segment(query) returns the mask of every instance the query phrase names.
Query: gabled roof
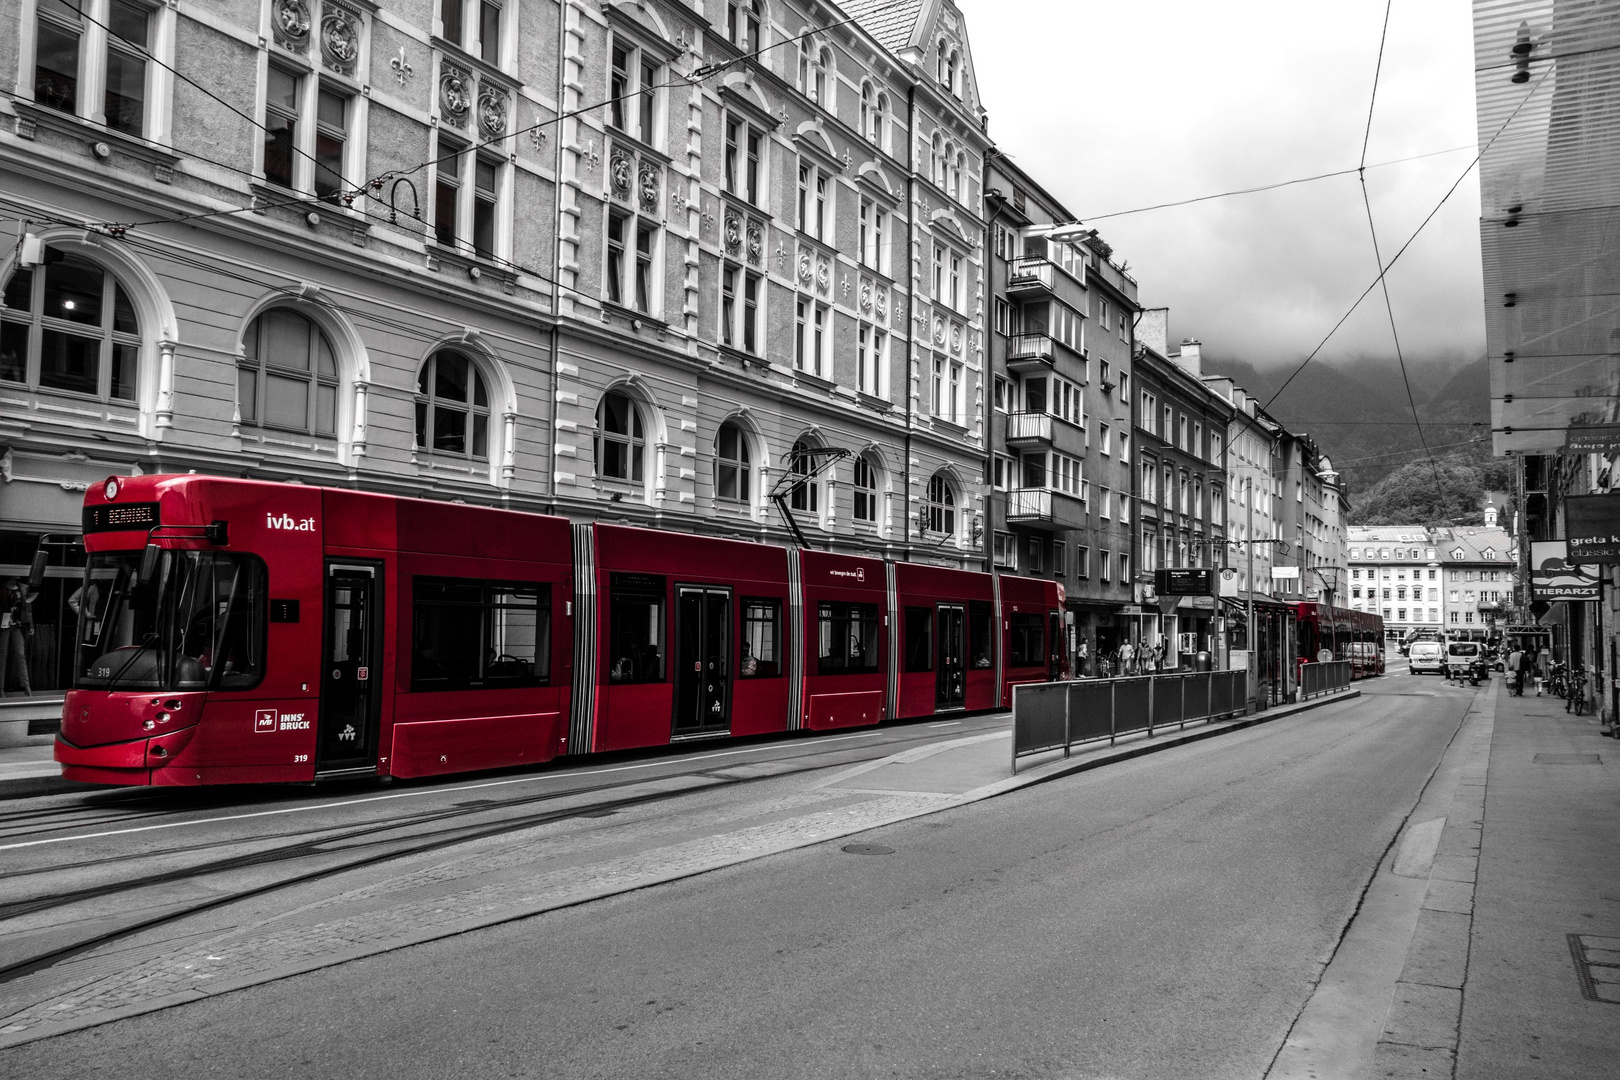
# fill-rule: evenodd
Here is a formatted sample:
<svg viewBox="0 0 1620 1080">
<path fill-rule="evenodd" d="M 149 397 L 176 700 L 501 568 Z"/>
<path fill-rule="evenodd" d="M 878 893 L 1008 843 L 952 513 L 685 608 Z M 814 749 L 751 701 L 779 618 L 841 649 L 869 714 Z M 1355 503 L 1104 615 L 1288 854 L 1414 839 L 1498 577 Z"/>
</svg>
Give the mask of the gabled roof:
<svg viewBox="0 0 1620 1080">
<path fill-rule="evenodd" d="M 842 0 L 839 6 L 873 36 L 879 44 L 891 53 L 897 55 L 911 44 L 916 32 L 917 23 L 923 12 L 924 0 Z"/>
</svg>

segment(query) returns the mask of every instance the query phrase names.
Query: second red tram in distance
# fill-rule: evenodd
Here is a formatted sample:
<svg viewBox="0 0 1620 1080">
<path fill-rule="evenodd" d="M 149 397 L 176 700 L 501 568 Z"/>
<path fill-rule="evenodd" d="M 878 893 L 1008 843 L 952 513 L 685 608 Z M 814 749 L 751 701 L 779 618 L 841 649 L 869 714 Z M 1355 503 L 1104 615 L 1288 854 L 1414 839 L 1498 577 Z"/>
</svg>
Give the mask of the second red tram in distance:
<svg viewBox="0 0 1620 1080">
<path fill-rule="evenodd" d="M 1374 613 L 1336 607 L 1314 602 L 1295 603 L 1298 665 L 1318 661 L 1321 650 L 1327 649 L 1335 660 L 1350 661 L 1352 680 L 1385 674 L 1384 625 L 1382 617 Z"/>
<path fill-rule="evenodd" d="M 573 524 L 560 517 L 299 485 L 187 475 L 114 478 L 87 493 L 84 509 L 85 577 L 75 603 L 80 616 L 79 652 L 54 754 L 68 780 L 130 785 L 295 782 L 350 776 L 414 777 L 540 763 L 558 757 L 718 737 L 843 728 L 950 711 L 1007 708 L 1016 684 L 1065 677 L 1061 588 L 1056 583 L 615 525 Z"/>
</svg>

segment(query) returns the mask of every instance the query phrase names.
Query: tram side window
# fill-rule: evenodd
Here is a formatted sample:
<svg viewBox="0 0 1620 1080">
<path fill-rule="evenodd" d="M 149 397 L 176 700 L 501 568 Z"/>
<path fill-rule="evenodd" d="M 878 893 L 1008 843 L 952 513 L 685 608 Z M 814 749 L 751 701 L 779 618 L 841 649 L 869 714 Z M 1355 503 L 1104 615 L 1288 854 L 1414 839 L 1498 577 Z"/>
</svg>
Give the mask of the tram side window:
<svg viewBox="0 0 1620 1080">
<path fill-rule="evenodd" d="M 778 676 L 782 673 L 780 623 L 781 601 L 773 598 L 755 598 L 743 597 L 742 602 L 743 621 L 742 632 L 742 654 L 739 673 L 741 678 Z"/>
<path fill-rule="evenodd" d="M 1013 667 L 1044 666 L 1047 662 L 1044 646 L 1044 619 L 1039 613 L 1015 613 L 1010 616 L 1009 664 Z"/>
<path fill-rule="evenodd" d="M 870 673 L 879 671 L 880 649 L 878 608 L 876 604 L 837 602 L 821 602 L 818 607 L 818 675 Z"/>
<path fill-rule="evenodd" d="M 550 584 L 421 577 L 413 580 L 413 626 L 411 688 L 417 692 L 548 685 L 551 650 Z"/>
<path fill-rule="evenodd" d="M 629 574 L 614 573 L 610 580 L 609 678 L 612 685 L 662 682 L 665 676 L 665 578 L 661 575 Z"/>
<path fill-rule="evenodd" d="M 969 653 L 973 668 L 988 668 L 994 665 L 994 622 L 992 605 L 985 601 L 971 601 L 969 605 Z"/>
<path fill-rule="evenodd" d="M 934 651 L 932 643 L 933 607 L 906 607 L 905 612 L 905 671 L 910 672 L 923 672 L 932 671 L 934 666 Z"/>
</svg>

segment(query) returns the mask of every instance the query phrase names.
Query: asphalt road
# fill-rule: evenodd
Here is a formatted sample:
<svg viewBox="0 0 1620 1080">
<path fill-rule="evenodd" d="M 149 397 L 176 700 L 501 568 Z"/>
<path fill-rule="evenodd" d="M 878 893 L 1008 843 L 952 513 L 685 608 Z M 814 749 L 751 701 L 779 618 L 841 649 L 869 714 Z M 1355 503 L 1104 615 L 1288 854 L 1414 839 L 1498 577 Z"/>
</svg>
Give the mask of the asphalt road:
<svg viewBox="0 0 1620 1080">
<path fill-rule="evenodd" d="M 830 843 L 0 1052 L 0 1076 L 53 1077 L 116 1070 L 121 1077 L 195 1075 L 389 1077 L 503 1076 L 568 1077 L 1258 1077 L 1265 1073 L 1371 876 L 1474 697 L 1471 691 L 1404 677 L 1363 683 L 1365 697 L 862 835 L 891 854 L 851 854 Z"/>
</svg>

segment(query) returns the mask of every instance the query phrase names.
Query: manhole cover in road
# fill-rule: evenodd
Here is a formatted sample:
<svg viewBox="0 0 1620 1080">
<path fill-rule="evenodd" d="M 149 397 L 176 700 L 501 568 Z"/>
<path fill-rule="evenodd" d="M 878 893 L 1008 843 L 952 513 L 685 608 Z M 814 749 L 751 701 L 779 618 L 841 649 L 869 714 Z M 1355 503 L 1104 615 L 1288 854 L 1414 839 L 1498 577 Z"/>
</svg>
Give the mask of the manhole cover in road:
<svg viewBox="0 0 1620 1080">
<path fill-rule="evenodd" d="M 841 850 L 846 853 L 861 855 L 884 855 L 894 853 L 895 849 L 881 845 L 873 844 L 851 844 L 843 846 Z"/>
<path fill-rule="evenodd" d="M 1567 764 L 1602 764 L 1599 754 L 1571 754 L 1539 753 L 1534 756 L 1533 763 L 1558 765 Z"/>
</svg>

